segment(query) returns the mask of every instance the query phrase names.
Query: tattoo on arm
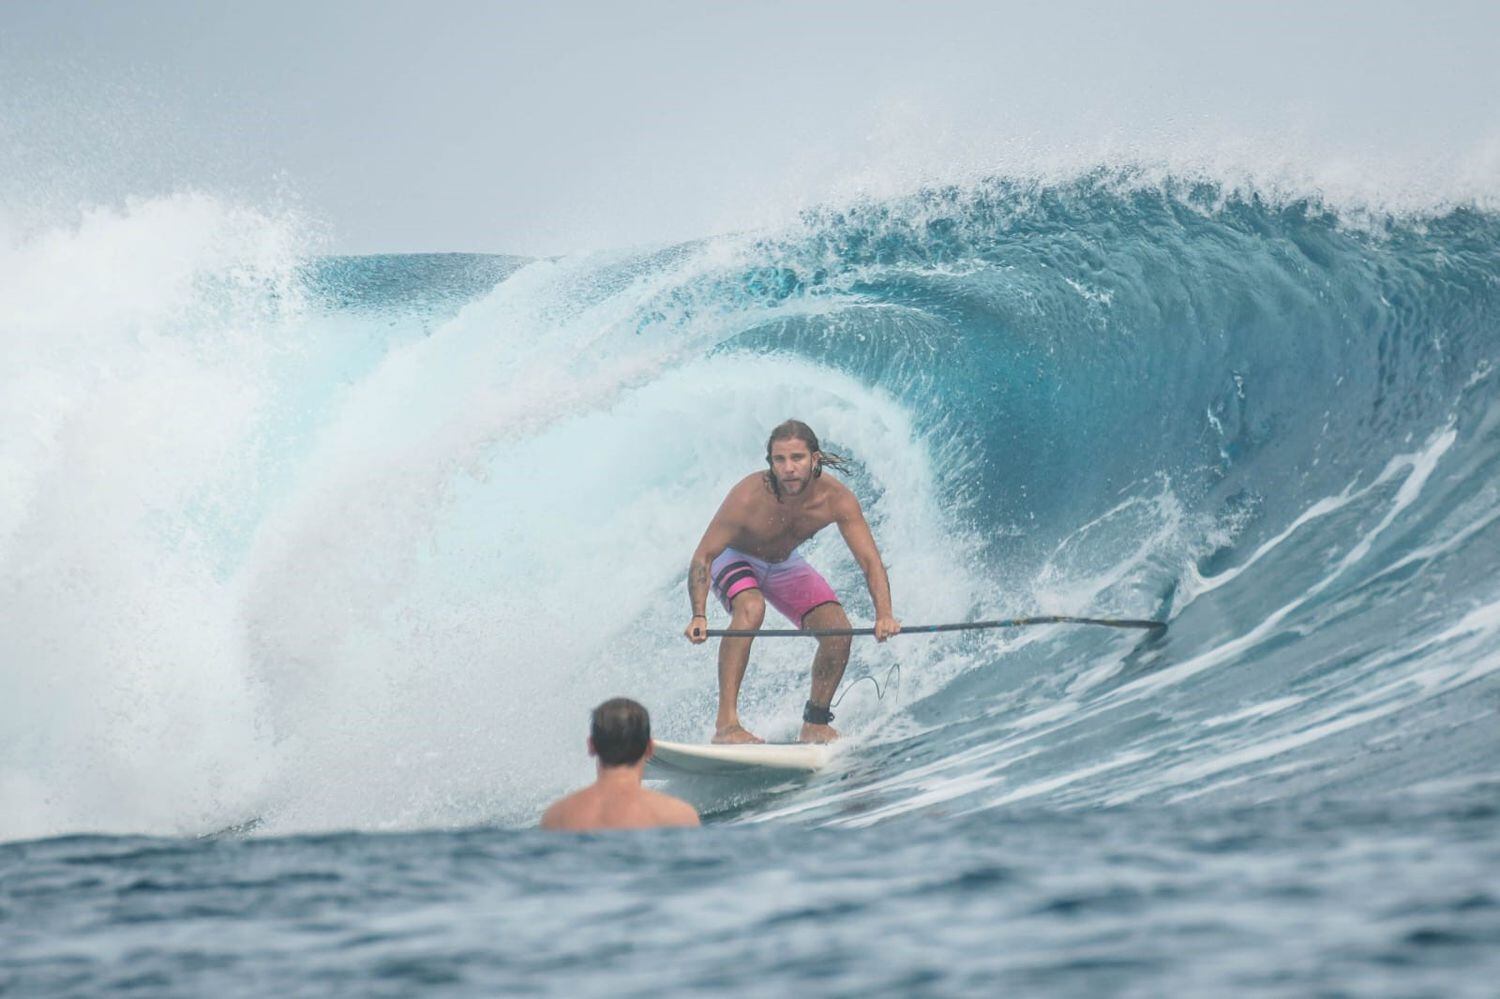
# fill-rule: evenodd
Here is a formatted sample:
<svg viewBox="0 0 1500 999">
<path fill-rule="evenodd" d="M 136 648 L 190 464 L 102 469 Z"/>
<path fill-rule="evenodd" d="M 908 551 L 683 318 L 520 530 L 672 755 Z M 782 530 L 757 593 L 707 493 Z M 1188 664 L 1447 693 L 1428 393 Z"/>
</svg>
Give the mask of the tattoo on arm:
<svg viewBox="0 0 1500 999">
<path fill-rule="evenodd" d="M 706 608 L 706 602 L 709 585 L 709 567 L 700 559 L 696 559 L 691 563 L 688 575 L 688 584 L 691 606 L 695 615 L 702 614 Z"/>
</svg>

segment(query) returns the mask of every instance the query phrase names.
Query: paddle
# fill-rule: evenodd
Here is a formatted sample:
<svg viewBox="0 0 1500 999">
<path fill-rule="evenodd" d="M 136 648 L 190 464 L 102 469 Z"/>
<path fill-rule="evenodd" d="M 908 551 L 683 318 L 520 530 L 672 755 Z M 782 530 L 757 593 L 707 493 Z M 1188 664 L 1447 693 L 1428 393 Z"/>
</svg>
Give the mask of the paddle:
<svg viewBox="0 0 1500 999">
<path fill-rule="evenodd" d="M 1053 624 L 1075 624 L 1148 630 L 1158 632 L 1166 630 L 1168 624 L 1164 621 L 1137 619 L 1109 619 L 1056 615 L 1048 615 L 997 620 L 928 625 L 903 626 L 899 634 L 903 635 L 997 628 L 1009 628 Z M 754 638 L 761 637 L 807 637 L 874 636 L 874 627 L 859 628 L 813 629 L 806 630 L 790 629 L 707 629 L 706 637 Z"/>
</svg>

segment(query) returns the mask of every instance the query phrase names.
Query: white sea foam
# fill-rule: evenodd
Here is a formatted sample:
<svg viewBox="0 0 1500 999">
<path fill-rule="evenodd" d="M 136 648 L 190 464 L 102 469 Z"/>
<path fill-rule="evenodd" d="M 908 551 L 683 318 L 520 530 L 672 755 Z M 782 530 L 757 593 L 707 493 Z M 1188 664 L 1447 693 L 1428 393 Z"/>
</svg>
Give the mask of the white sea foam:
<svg viewBox="0 0 1500 999">
<path fill-rule="evenodd" d="M 0 809 L 0 836 L 15 837 L 94 829 L 175 829 L 219 821 L 225 800 L 250 800 L 264 775 L 256 730 L 256 693 L 247 682 L 235 583 L 220 573 L 214 525 L 238 517 L 257 451 L 257 420 L 266 397 L 258 374 L 280 345 L 266 330 L 291 298 L 286 292 L 298 233 L 277 221 L 200 196 L 183 196 L 88 215 L 78 227 L 4 245 L 0 275 L 0 484 L 0 643 L 8 652 L 0 702 L 5 806 Z"/>
<path fill-rule="evenodd" d="M 295 309 L 296 230 L 202 196 L 145 203 L 6 250 L 4 402 L 12 419 L 0 447 L 7 471 L 0 519 L 9 655 L 0 837 L 95 831 L 202 832 L 258 817 L 266 830 L 530 821 L 540 804 L 587 773 L 581 746 L 586 707 L 613 693 L 634 693 L 657 709 L 659 731 L 697 736 L 711 715 L 712 651 L 681 641 L 685 560 L 723 491 L 758 463 L 766 427 L 796 414 L 854 457 L 877 495 L 868 505 L 887 559 L 909 581 L 902 608 L 908 619 L 932 619 L 974 603 L 986 588 L 954 567 L 963 533 L 935 489 L 930 452 L 903 407 L 879 390 L 796 357 L 709 354 L 717 340 L 755 320 L 754 307 L 719 317 L 681 290 L 744 266 L 743 249 L 724 241 L 620 280 L 632 259 L 603 257 L 533 264 L 427 337 L 384 337 L 385 352 L 357 369 L 329 363 L 329 339 L 351 328 Z M 746 690 L 747 718 L 793 717 L 805 693 L 810 645 L 766 643 Z M 901 653 L 909 697 L 938 689 L 953 673 L 930 643 Z M 860 615 L 862 578 L 837 539 L 820 539 L 808 548 Z M 896 708 L 860 693 L 841 710 L 854 734 Z M 890 648 L 862 650 L 854 665 L 880 673 L 895 661 Z M 816 311 L 828 303 L 800 301 L 765 309 Z M 356 369 L 353 385 L 318 382 Z"/>
</svg>

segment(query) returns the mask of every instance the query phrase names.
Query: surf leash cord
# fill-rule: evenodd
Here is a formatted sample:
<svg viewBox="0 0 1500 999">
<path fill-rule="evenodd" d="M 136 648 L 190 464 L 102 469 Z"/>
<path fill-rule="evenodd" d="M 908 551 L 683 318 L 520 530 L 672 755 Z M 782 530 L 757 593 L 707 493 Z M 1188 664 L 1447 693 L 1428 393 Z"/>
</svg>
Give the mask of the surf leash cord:
<svg viewBox="0 0 1500 999">
<path fill-rule="evenodd" d="M 1071 624 L 1147 630 L 1158 634 L 1166 630 L 1168 622 L 1143 619 L 1094 618 L 1063 615 L 1047 615 L 1007 619 L 927 625 L 903 626 L 898 635 L 923 634 L 969 630 L 1011 628 L 1055 624 Z M 874 636 L 874 627 L 857 628 L 811 629 L 706 629 L 706 637 L 751 638 L 778 637 L 811 637 Z"/>
</svg>

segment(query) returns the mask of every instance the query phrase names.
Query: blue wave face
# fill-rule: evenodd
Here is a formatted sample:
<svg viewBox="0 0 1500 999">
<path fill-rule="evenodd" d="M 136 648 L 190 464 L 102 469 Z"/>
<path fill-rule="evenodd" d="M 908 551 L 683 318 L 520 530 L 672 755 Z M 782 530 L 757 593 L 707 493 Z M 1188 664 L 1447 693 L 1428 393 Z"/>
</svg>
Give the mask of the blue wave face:
<svg viewBox="0 0 1500 999">
<path fill-rule="evenodd" d="M 270 829 L 533 821 L 541 804 L 587 775 L 580 724 L 589 705 L 619 693 L 646 701 L 664 738 L 705 738 L 715 697 L 712 652 L 683 642 L 686 559 L 727 487 L 759 464 L 767 428 L 796 415 L 845 456 L 890 571 L 898 615 L 911 624 L 1053 612 L 1172 619 L 1167 636 L 1062 627 L 898 640 L 856 648 L 839 722 L 854 747 L 837 777 L 790 794 L 706 803 L 753 820 L 786 816 L 857 825 L 916 810 L 1395 793 L 1492 777 L 1500 757 L 1487 717 L 1500 667 L 1500 480 L 1495 355 L 1500 349 L 1500 218 L 1468 209 L 1424 217 L 1348 217 L 1312 201 L 1274 201 L 1208 184 L 1097 175 L 1062 185 L 1004 180 L 808 214 L 796 228 L 634 253 L 533 262 L 454 256 L 291 261 L 279 280 L 247 283 L 217 256 L 192 280 L 145 273 L 117 306 L 38 327 L 33 341 L 75 345 L 5 372 L 8 399 L 51 400 L 26 410 L 28 433 L 0 455 L 18 473 L 0 508 L 12 619 L 1 639 L 18 652 L 8 784 L 20 806 L 6 836 L 98 827 L 176 829 L 176 798 L 149 793 L 164 768 L 195 789 L 204 826 L 262 816 Z M 764 735 L 789 736 L 805 698 L 810 647 L 764 641 L 756 649 L 741 711 Z M 806 546 L 858 620 L 871 613 L 859 570 L 835 535 Z M 93 693 L 107 687 L 160 710 L 125 719 Z M 46 790 L 67 774 L 90 774 L 66 801 Z M 141 662 L 102 683 L 100 661 Z M 881 700 L 861 674 L 895 680 Z"/>
<path fill-rule="evenodd" d="M 1133 190 L 1105 177 L 1061 187 L 1004 182 L 810 217 L 808 240 L 775 246 L 789 285 L 810 296 L 835 288 L 842 307 L 814 318 L 772 323 L 743 335 L 759 350 L 783 350 L 847 372 L 895 394 L 934 453 L 939 477 L 981 562 L 1024 584 L 1027 610 L 1075 609 L 1036 605 L 1086 579 L 1107 584 L 1071 592 L 1102 612 L 1174 615 L 1171 636 L 1161 643 L 1060 634 L 1031 648 L 990 647 L 975 668 L 914 709 L 942 733 L 919 738 L 935 762 L 874 815 L 893 814 L 951 792 L 973 808 L 1037 797 L 1091 802 L 1267 792 L 1268 774 L 1300 773 L 1341 793 L 1376 778 L 1383 791 L 1446 770 L 1493 774 L 1497 749 L 1468 698 L 1494 689 L 1500 607 L 1488 568 L 1496 554 L 1495 352 L 1500 348 L 1500 222 L 1468 209 L 1433 218 L 1347 220 L 1311 201 L 1273 204 L 1204 184 Z M 1402 760 L 1360 751 L 1369 742 L 1418 736 L 1436 747 Z M 1445 754 L 1456 746 L 1473 755 L 1462 765 Z M 848 821 L 869 822 L 868 801 Z"/>
</svg>

